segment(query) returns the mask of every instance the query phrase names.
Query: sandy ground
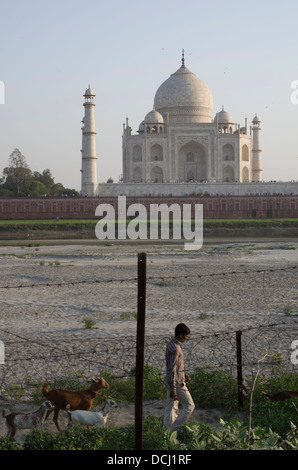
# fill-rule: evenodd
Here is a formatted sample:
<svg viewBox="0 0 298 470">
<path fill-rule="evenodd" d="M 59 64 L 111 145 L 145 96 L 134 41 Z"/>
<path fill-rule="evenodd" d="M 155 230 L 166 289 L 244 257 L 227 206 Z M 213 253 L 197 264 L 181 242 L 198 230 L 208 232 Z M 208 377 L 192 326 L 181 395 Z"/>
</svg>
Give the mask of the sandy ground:
<svg viewBox="0 0 298 470">
<path fill-rule="evenodd" d="M 137 306 L 137 253 L 147 252 L 146 336 L 152 343 L 159 338 L 171 337 L 176 323 L 185 322 L 191 329 L 193 339 L 210 334 L 281 322 L 296 322 L 298 311 L 297 275 L 298 243 L 293 241 L 285 242 L 268 241 L 256 242 L 209 244 L 198 251 L 185 251 L 182 245 L 174 244 L 164 245 L 106 243 L 47 244 L 34 242 L 36 246 L 0 246 L 1 269 L 0 276 L 1 307 L 0 324 L 0 340 L 4 342 L 6 356 L 9 360 L 9 370 L 4 373 L 5 365 L 0 366 L 0 384 L 18 383 L 35 372 L 37 380 L 52 379 L 55 374 L 54 369 L 43 370 L 43 365 L 35 369 L 35 359 L 44 349 L 59 348 L 64 350 L 89 352 L 90 347 L 114 367 L 113 360 L 119 365 L 119 343 L 128 350 L 135 339 L 137 323 L 135 317 Z M 124 425 L 134 421 L 134 405 L 122 405 L 112 412 L 109 420 L 110 424 Z M 194 418 L 214 425 L 218 420 L 220 410 L 197 410 Z M 0 402 L 0 409 L 31 409 L 31 403 L 20 404 L 7 401 L 5 397 Z M 160 416 L 163 412 L 164 402 L 145 403 L 144 411 Z M 32 371 L 28 372 L 20 358 L 20 354 L 33 356 Z M 87 317 L 94 319 L 95 327 L 88 330 L 82 320 Z M 0 435 L 6 435 L 5 423 L 1 420 Z M 287 306 L 291 308 L 291 316 L 285 316 L 284 310 Z M 104 348 L 110 351 L 104 357 Z M 99 375 L 102 362 L 97 368 Z M 50 429 L 54 429 L 50 421 Z"/>
</svg>

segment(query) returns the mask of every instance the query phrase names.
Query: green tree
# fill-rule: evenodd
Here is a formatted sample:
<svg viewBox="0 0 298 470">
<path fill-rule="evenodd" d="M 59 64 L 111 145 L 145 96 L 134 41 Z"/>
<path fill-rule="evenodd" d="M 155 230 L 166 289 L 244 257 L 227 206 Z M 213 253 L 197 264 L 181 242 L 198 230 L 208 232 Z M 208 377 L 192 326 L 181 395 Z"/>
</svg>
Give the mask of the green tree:
<svg viewBox="0 0 298 470">
<path fill-rule="evenodd" d="M 28 187 L 27 192 L 32 196 L 37 196 L 44 195 L 48 193 L 46 186 L 41 181 L 33 179 Z"/>
<path fill-rule="evenodd" d="M 41 173 L 37 171 L 32 172 L 29 167 L 24 156 L 17 147 L 9 157 L 9 165 L 3 171 L 3 175 L 0 179 L 0 196 L 8 197 L 17 195 L 20 196 L 26 196 L 28 195 L 37 197 L 43 195 L 62 196 L 79 196 L 79 192 L 74 189 L 69 188 L 65 188 L 63 184 L 54 182 L 54 178 L 51 173 L 50 169 L 44 169 Z"/>
<path fill-rule="evenodd" d="M 50 193 L 54 184 L 54 179 L 51 173 L 50 169 L 46 169 L 41 173 L 40 173 L 36 171 L 33 174 L 34 180 L 41 182 L 45 187 L 46 189 L 46 193 Z"/>
<path fill-rule="evenodd" d="M 16 194 L 22 193 L 26 186 L 26 184 L 31 176 L 31 171 L 26 161 L 26 158 L 22 154 L 19 149 L 16 148 L 9 157 L 9 166 L 3 169 L 3 175 L 5 178 L 5 182 L 3 186 L 7 189 L 12 191 Z"/>
</svg>

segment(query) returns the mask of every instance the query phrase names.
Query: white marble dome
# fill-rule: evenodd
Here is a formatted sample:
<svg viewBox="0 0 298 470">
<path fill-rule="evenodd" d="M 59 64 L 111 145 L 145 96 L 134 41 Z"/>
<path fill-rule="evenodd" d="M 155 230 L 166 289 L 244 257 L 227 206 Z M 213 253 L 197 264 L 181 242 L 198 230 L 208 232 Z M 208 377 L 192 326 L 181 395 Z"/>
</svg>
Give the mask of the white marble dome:
<svg viewBox="0 0 298 470">
<path fill-rule="evenodd" d="M 145 117 L 144 122 L 150 124 L 163 124 L 164 122 L 163 116 L 160 113 L 154 109 L 148 113 Z"/>
<path fill-rule="evenodd" d="M 218 122 L 220 124 L 225 124 L 223 123 L 232 124 L 234 123 L 232 118 L 230 114 L 226 111 L 225 112 L 224 107 L 218 114 L 217 112 Z"/>
<path fill-rule="evenodd" d="M 165 116 L 168 112 L 171 122 L 212 122 L 213 97 L 211 92 L 207 85 L 202 81 L 183 64 L 180 68 L 165 81 L 161 85 L 156 92 L 154 102 L 154 108 Z"/>
<path fill-rule="evenodd" d="M 91 90 L 90 84 L 87 90 L 86 89 L 84 96 L 96 96 L 92 89 Z"/>
</svg>

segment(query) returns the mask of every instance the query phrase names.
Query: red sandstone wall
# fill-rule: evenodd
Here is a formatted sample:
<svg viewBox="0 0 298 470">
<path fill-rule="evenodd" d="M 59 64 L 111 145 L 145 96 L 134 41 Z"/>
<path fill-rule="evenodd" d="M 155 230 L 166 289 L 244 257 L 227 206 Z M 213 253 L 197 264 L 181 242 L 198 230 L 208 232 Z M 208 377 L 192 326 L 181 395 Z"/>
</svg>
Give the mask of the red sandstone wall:
<svg viewBox="0 0 298 470">
<path fill-rule="evenodd" d="M 192 196 L 180 197 L 127 197 L 127 205 L 134 203 L 140 203 L 144 205 L 149 213 L 149 205 L 153 203 L 158 204 L 165 203 L 169 205 L 174 204 L 192 204 L 192 208 L 196 204 L 203 204 L 204 218 L 298 218 L 298 195 L 288 196 L 284 195 L 274 196 L 259 196 L 204 196 L 196 197 Z M 0 219 L 19 219 L 72 218 L 95 218 L 95 210 L 98 205 L 102 203 L 112 204 L 117 210 L 118 202 L 117 197 L 93 198 L 55 197 L 51 198 L 46 197 L 34 198 L 29 197 L 25 198 L 0 198 Z"/>
</svg>

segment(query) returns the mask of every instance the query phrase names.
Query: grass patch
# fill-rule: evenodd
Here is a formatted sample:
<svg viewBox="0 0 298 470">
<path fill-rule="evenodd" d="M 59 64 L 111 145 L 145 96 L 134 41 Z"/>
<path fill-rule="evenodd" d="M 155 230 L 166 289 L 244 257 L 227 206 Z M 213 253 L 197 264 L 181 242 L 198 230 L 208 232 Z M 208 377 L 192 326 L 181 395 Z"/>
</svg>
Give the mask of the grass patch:
<svg viewBox="0 0 298 470">
<path fill-rule="evenodd" d="M 88 317 L 86 317 L 82 319 L 82 323 L 83 323 L 86 329 L 92 329 L 94 328 L 96 324 L 96 320 L 92 319 L 94 318 Z"/>
<path fill-rule="evenodd" d="M 189 450 L 298 450 L 297 428 L 293 426 L 284 440 L 277 432 L 259 427 L 251 429 L 251 440 L 247 440 L 247 427 L 235 419 L 226 422 L 221 420 L 221 430 L 201 423 L 196 424 L 192 423 L 185 425 L 177 431 L 172 432 L 164 427 L 162 419 L 148 415 L 143 419 L 143 450 L 180 450 L 184 451 Z M 90 430 L 78 425 L 58 433 L 53 433 L 47 430 L 33 429 L 26 436 L 23 445 L 15 443 L 12 438 L 0 437 L 0 450 L 25 450 L 29 451 L 38 450 L 108 450 L 133 451 L 135 447 L 135 428 L 132 424 L 121 428 L 109 426 L 105 428 L 91 428 Z"/>
<path fill-rule="evenodd" d="M 137 318 L 137 312 L 135 311 L 127 311 L 125 312 L 121 312 L 120 315 L 120 319 L 123 320 L 136 320 Z"/>
<path fill-rule="evenodd" d="M 83 229 L 94 228 L 99 219 L 60 219 L 56 221 L 55 219 L 26 219 L 18 220 L 2 219 L 0 222 L 0 231 L 12 230 L 10 231 L 20 230 L 79 230 Z M 229 228 L 262 227 L 298 227 L 298 218 L 281 218 L 277 219 L 204 219 L 204 228 L 224 227 Z M 124 221 L 119 221 L 115 220 L 116 226 Z M 127 219 L 126 223 L 127 225 L 131 219 Z M 170 219 L 170 226 L 173 222 L 173 219 Z M 196 222 L 192 219 L 192 225 Z M 148 218 L 147 223 L 149 224 L 150 220 Z"/>
</svg>

